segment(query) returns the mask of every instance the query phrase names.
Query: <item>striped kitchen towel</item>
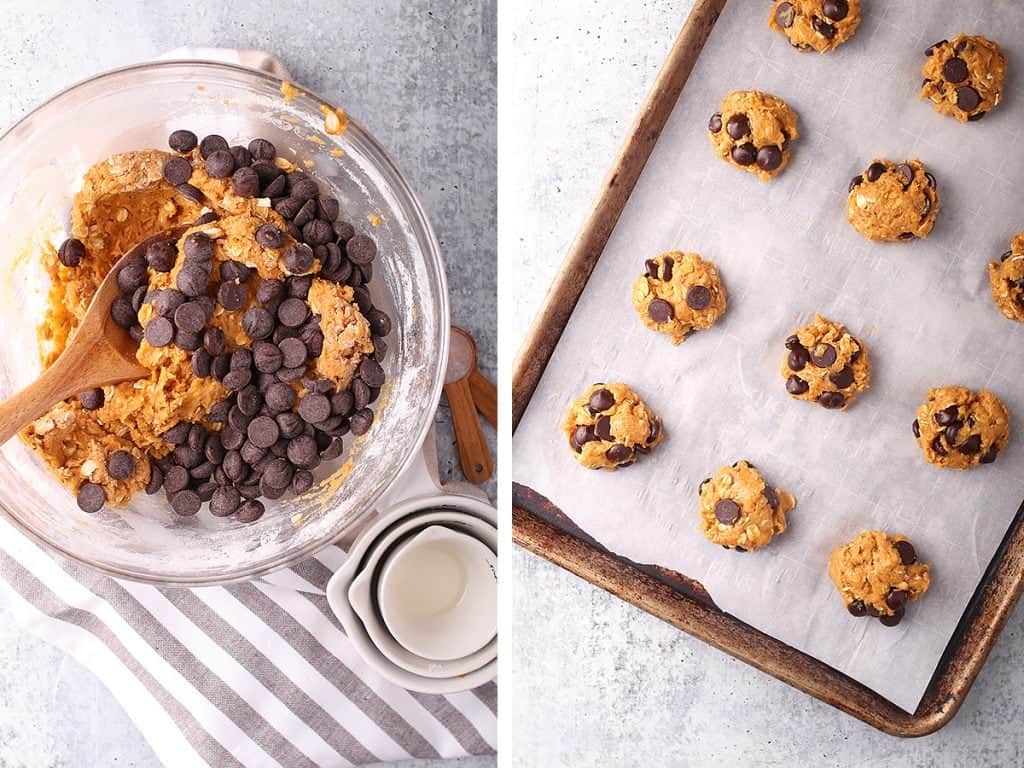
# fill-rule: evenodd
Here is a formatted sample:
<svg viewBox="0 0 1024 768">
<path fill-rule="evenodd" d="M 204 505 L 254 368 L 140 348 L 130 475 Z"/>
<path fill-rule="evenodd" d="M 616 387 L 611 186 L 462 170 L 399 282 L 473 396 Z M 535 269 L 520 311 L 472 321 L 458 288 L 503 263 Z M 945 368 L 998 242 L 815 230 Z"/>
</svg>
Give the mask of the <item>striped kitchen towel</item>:
<svg viewBox="0 0 1024 768">
<path fill-rule="evenodd" d="M 324 768 L 421 757 L 449 757 L 494 753 L 496 746 L 497 687 L 493 682 L 471 691 L 444 696 L 408 692 L 381 678 L 361 660 L 328 607 L 323 587 L 345 557 L 344 550 L 332 545 L 296 567 L 263 579 L 225 587 L 166 589 L 110 578 L 79 564 L 48 553 L 6 521 L 0 519 L 0 578 L 8 585 L 13 612 L 22 628 L 59 647 L 96 673 L 116 697 L 166 766 Z"/>
</svg>

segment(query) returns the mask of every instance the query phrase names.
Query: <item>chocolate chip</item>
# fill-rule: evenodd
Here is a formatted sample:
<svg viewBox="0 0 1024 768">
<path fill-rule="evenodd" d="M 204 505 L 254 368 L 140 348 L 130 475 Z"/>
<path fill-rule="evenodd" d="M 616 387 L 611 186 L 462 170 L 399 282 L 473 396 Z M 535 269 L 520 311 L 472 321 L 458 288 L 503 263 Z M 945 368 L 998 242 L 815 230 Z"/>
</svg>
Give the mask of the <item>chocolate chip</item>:
<svg viewBox="0 0 1024 768">
<path fill-rule="evenodd" d="M 286 236 L 279 228 L 271 224 L 265 224 L 256 229 L 255 238 L 258 244 L 264 248 L 275 249 L 280 248 L 286 243 Z"/>
<path fill-rule="evenodd" d="M 606 415 L 602 415 L 597 418 L 593 428 L 593 433 L 598 439 L 610 442 L 614 439 L 611 432 L 610 417 Z"/>
<path fill-rule="evenodd" d="M 253 157 L 246 147 L 239 145 L 235 145 L 228 148 L 234 162 L 235 168 L 250 166 L 253 161 Z"/>
<path fill-rule="evenodd" d="M 781 28 L 786 29 L 790 28 L 794 22 L 796 14 L 793 4 L 789 2 L 782 2 L 777 7 L 775 11 L 775 21 Z"/>
<path fill-rule="evenodd" d="M 360 436 L 368 432 L 372 424 L 374 417 L 373 412 L 368 408 L 364 407 L 356 411 L 350 418 L 351 431 L 355 436 Z"/>
<path fill-rule="evenodd" d="M 187 296 L 195 298 L 204 294 L 206 290 L 209 279 L 209 272 L 196 264 L 186 262 L 179 271 L 176 277 L 176 285 L 179 290 Z"/>
<path fill-rule="evenodd" d="M 189 152 L 196 147 L 198 140 L 196 134 L 188 130 L 180 129 L 174 131 L 169 135 L 168 142 L 169 147 L 174 151 L 184 153 Z"/>
<path fill-rule="evenodd" d="M 254 499 L 249 499 L 241 505 L 235 514 L 236 519 L 240 522 L 248 524 L 256 521 L 264 514 L 265 508 L 264 504 L 258 500 Z"/>
<path fill-rule="evenodd" d="M 110 477 L 116 480 L 122 481 L 127 479 L 133 474 L 135 467 L 135 457 L 130 453 L 122 449 L 111 454 L 107 461 L 107 472 Z"/>
<path fill-rule="evenodd" d="M 194 375 L 199 378 L 206 378 L 211 375 L 212 367 L 212 356 L 205 349 L 201 348 L 193 352 L 190 363 Z"/>
<path fill-rule="evenodd" d="M 863 601 L 859 599 L 855 599 L 848 604 L 847 609 L 850 614 L 856 617 L 861 617 L 865 616 L 867 612 L 866 607 Z"/>
<path fill-rule="evenodd" d="M 257 370 L 263 373 L 274 373 L 282 366 L 283 356 L 279 347 L 269 341 L 259 340 L 254 343 L 253 348 L 253 355 L 254 365 Z"/>
<path fill-rule="evenodd" d="M 952 405 L 935 413 L 934 418 L 935 422 L 940 426 L 947 426 L 958 420 L 959 416 L 959 410 L 956 405 Z"/>
<path fill-rule="evenodd" d="M 712 296 L 710 290 L 706 287 L 702 285 L 697 285 L 690 288 L 687 292 L 685 300 L 688 306 L 695 311 L 699 311 L 705 309 L 710 305 Z"/>
<path fill-rule="evenodd" d="M 377 388 L 382 387 L 385 381 L 385 374 L 381 365 L 371 358 L 364 358 L 359 365 L 358 370 L 360 378 L 371 388 Z"/>
<path fill-rule="evenodd" d="M 878 180 L 883 175 L 887 169 L 883 163 L 875 162 L 868 167 L 865 174 L 869 182 L 873 182 Z"/>
<path fill-rule="evenodd" d="M 244 415 L 252 417 L 256 416 L 260 411 L 263 404 L 263 397 L 255 385 L 249 384 L 238 392 L 236 399 L 236 403 L 238 408 Z"/>
<path fill-rule="evenodd" d="M 378 308 L 374 307 L 364 314 L 370 326 L 372 334 L 377 337 L 385 337 L 390 334 L 392 327 L 392 322 L 389 315 Z"/>
<path fill-rule="evenodd" d="M 787 361 L 787 365 L 791 371 L 799 372 L 805 368 L 809 359 L 809 355 L 806 349 L 801 346 L 796 346 L 789 353 Z"/>
<path fill-rule="evenodd" d="M 841 21 L 848 15 L 849 9 L 848 0 L 825 0 L 823 7 L 823 14 L 833 21 Z"/>
<path fill-rule="evenodd" d="M 277 314 L 279 320 L 283 325 L 294 328 L 298 327 L 306 320 L 309 310 L 307 304 L 301 299 L 292 297 L 283 301 L 278 309 Z"/>
<path fill-rule="evenodd" d="M 726 127 L 727 132 L 731 138 L 738 140 L 750 133 L 750 124 L 748 118 L 742 114 L 731 115 L 728 121 Z"/>
<path fill-rule="evenodd" d="M 920 438 L 920 427 L 919 422 L 916 418 L 912 424 L 912 431 L 915 437 L 916 438 Z"/>
<path fill-rule="evenodd" d="M 228 149 L 214 151 L 205 157 L 204 166 L 207 173 L 211 178 L 218 179 L 227 178 L 232 175 L 236 167 L 235 158 Z"/>
<path fill-rule="evenodd" d="M 863 182 L 863 175 L 857 175 L 852 178 L 847 191 L 851 192 L 858 186 Z"/>
<path fill-rule="evenodd" d="M 779 147 L 770 145 L 762 147 L 758 150 L 756 158 L 758 166 L 763 170 L 770 172 L 776 170 L 781 165 L 783 158 L 783 154 Z"/>
<path fill-rule="evenodd" d="M 800 341 L 798 336 L 795 334 L 791 334 L 785 341 L 785 347 L 790 350 L 794 349 L 798 347 L 803 347 Z"/>
<path fill-rule="evenodd" d="M 321 219 L 314 219 L 304 225 L 301 229 L 302 240 L 306 243 L 312 246 L 322 245 L 331 242 L 334 237 L 333 229 L 328 221 Z"/>
<path fill-rule="evenodd" d="M 723 127 L 723 123 L 721 114 L 716 112 L 709 120 L 708 126 L 708 130 L 713 133 L 719 133 Z"/>
<path fill-rule="evenodd" d="M 373 239 L 366 235 L 360 234 L 351 238 L 346 245 L 346 250 L 348 258 L 355 264 L 359 265 L 372 263 L 377 253 L 377 247 Z"/>
<path fill-rule="evenodd" d="M 888 627 L 893 627 L 898 625 L 901 621 L 904 615 L 904 610 L 902 609 L 896 611 L 891 615 L 883 615 L 879 616 L 880 623 Z"/>
<path fill-rule="evenodd" d="M 913 180 L 914 176 L 914 172 L 911 166 L 906 163 L 901 163 L 893 169 L 894 173 L 899 177 L 904 187 L 909 187 Z"/>
<path fill-rule="evenodd" d="M 824 20 L 816 16 L 812 17 L 812 26 L 814 31 L 831 41 L 836 35 L 836 28 Z"/>
<path fill-rule="evenodd" d="M 186 158 L 174 156 L 168 159 L 163 166 L 162 173 L 164 179 L 174 186 L 177 187 L 188 182 L 192 172 L 192 167 L 190 163 Z"/>
<path fill-rule="evenodd" d="M 917 561 L 916 551 L 912 544 L 906 540 L 898 540 L 894 542 L 894 546 L 898 553 L 903 565 L 911 565 Z"/>
<path fill-rule="evenodd" d="M 818 344 L 810 351 L 809 356 L 812 363 L 817 367 L 826 368 L 834 364 L 837 358 L 837 354 L 835 348 L 830 344 L 822 342 Z"/>
<path fill-rule="evenodd" d="M 241 497 L 238 491 L 234 488 L 230 486 L 223 486 L 216 489 L 210 501 L 210 510 L 213 515 L 217 517 L 226 517 L 234 514 L 241 504 Z"/>
<path fill-rule="evenodd" d="M 615 398 L 609 389 L 601 388 L 594 391 L 590 396 L 588 402 L 588 407 L 591 413 L 595 415 L 611 408 L 615 403 Z"/>
<path fill-rule="evenodd" d="M 244 312 L 242 324 L 243 328 L 249 337 L 254 340 L 264 339 L 268 337 L 273 333 L 274 327 L 274 319 L 268 310 L 262 307 L 251 307 Z"/>
<path fill-rule="evenodd" d="M 250 369 L 232 369 L 223 377 L 222 384 L 230 391 L 237 392 L 249 385 L 252 379 L 252 374 Z"/>
<path fill-rule="evenodd" d="M 788 377 L 786 384 L 786 390 L 792 395 L 801 395 L 806 393 L 809 389 L 809 384 L 795 374 Z"/>
<path fill-rule="evenodd" d="M 150 320 L 145 329 L 145 339 L 152 347 L 163 347 L 171 343 L 174 335 L 174 328 L 171 322 L 166 318 L 158 315 Z"/>
<path fill-rule="evenodd" d="M 333 225 L 333 230 L 339 242 L 346 245 L 356 234 L 355 229 L 352 224 L 342 221 L 335 221 Z"/>
<path fill-rule="evenodd" d="M 201 499 L 195 491 L 186 489 L 173 494 L 170 498 L 170 504 L 175 513 L 181 516 L 192 516 L 198 513 L 202 503 Z"/>
<path fill-rule="evenodd" d="M 584 444 L 598 439 L 594 426 L 588 425 L 577 425 L 570 438 L 570 443 L 576 452 L 580 453 Z"/>
<path fill-rule="evenodd" d="M 969 71 L 967 63 L 962 59 L 958 57 L 949 58 L 943 65 L 942 72 L 944 79 L 950 83 L 956 84 L 966 81 L 969 75 Z"/>
<path fill-rule="evenodd" d="M 241 167 L 235 170 L 231 178 L 231 187 L 233 192 L 238 196 L 248 198 L 254 197 L 259 193 L 260 185 L 259 175 L 250 167 Z"/>
<path fill-rule="evenodd" d="M 845 403 L 845 398 L 841 393 L 835 392 L 823 392 L 818 398 L 818 403 L 826 409 L 840 409 Z"/>
<path fill-rule="evenodd" d="M 721 499 L 716 504 L 714 510 L 715 515 L 719 522 L 725 525 L 733 525 L 738 521 L 741 515 L 741 510 L 739 505 L 734 501 L 730 499 Z"/>
<path fill-rule="evenodd" d="M 264 394 L 264 399 L 269 409 L 277 413 L 290 410 L 294 404 L 296 399 L 296 395 L 294 389 L 286 383 L 280 382 L 274 382 L 268 386 Z"/>
<path fill-rule="evenodd" d="M 948 40 L 944 39 L 930 46 L 925 50 L 925 55 L 930 58 L 938 48 L 944 45 L 948 44 Z"/>
<path fill-rule="evenodd" d="M 218 289 L 217 296 L 217 301 L 225 310 L 232 311 L 236 311 L 242 308 L 248 300 L 248 292 L 244 285 L 232 282 L 222 282 Z"/>
<path fill-rule="evenodd" d="M 829 376 L 830 381 L 838 388 L 843 389 L 848 388 L 854 381 L 854 373 L 850 366 L 844 366 L 844 368 L 837 372 L 831 373 Z"/>
<path fill-rule="evenodd" d="M 648 316 L 656 323 L 663 323 L 673 318 L 674 314 L 674 309 L 670 303 L 662 299 L 655 299 L 648 305 Z"/>
<path fill-rule="evenodd" d="M 903 609 L 907 603 L 909 598 L 909 592 L 905 590 L 892 588 L 888 593 L 885 599 L 888 606 L 892 609 L 897 611 Z"/>
<path fill-rule="evenodd" d="M 751 143 L 748 142 L 734 147 L 731 152 L 732 159 L 739 165 L 744 166 L 748 166 L 752 164 L 756 161 L 757 153 L 756 147 Z"/>
<path fill-rule="evenodd" d="M 936 435 L 932 441 L 931 445 L 932 449 L 936 454 L 940 456 L 944 456 L 948 455 L 948 452 L 941 440 L 941 435 Z"/>
<path fill-rule="evenodd" d="M 967 119 L 969 123 L 970 122 L 975 122 L 979 121 L 984 118 L 987 113 L 983 111 L 969 115 Z"/>
<path fill-rule="evenodd" d="M 110 314 L 116 325 L 126 330 L 132 327 L 137 321 L 137 314 L 133 308 L 131 302 L 125 298 L 119 295 L 111 304 Z"/>
<path fill-rule="evenodd" d="M 189 301 L 180 305 L 175 311 L 173 317 L 174 323 L 178 329 L 193 333 L 197 333 L 204 329 L 206 318 L 205 312 L 198 302 L 193 301 Z"/>
<path fill-rule="evenodd" d="M 268 161 L 273 160 L 276 155 L 276 148 L 274 144 L 268 140 L 263 138 L 253 138 L 248 145 L 248 150 L 254 160 L 263 160 Z"/>
<path fill-rule="evenodd" d="M 957 446 L 956 445 L 958 451 L 966 455 L 974 455 L 980 452 L 982 447 L 981 437 L 977 434 L 972 434 L 964 442 Z"/>
<path fill-rule="evenodd" d="M 274 444 L 278 439 L 280 435 L 280 430 L 275 420 L 268 416 L 260 416 L 255 418 L 250 423 L 247 430 L 247 435 L 250 442 L 259 448 L 268 448 Z"/>
<path fill-rule="evenodd" d="M 629 447 L 622 444 L 615 444 L 608 449 L 605 454 L 609 460 L 616 464 L 623 464 L 627 462 L 631 463 L 634 458 L 634 451 Z"/>
<path fill-rule="evenodd" d="M 980 464 L 990 464 L 994 462 L 998 456 L 999 450 L 997 446 L 994 443 L 982 456 L 979 461 Z"/>
<path fill-rule="evenodd" d="M 325 396 L 320 394 L 312 393 L 303 397 L 299 403 L 299 415 L 308 423 L 315 424 L 323 421 L 330 417 L 331 413 L 331 409 L 330 400 Z"/>
<path fill-rule="evenodd" d="M 199 145 L 201 157 L 205 160 L 214 152 L 220 150 L 227 150 L 229 147 L 228 143 L 221 135 L 211 134 L 203 138 Z"/>
<path fill-rule="evenodd" d="M 769 504 L 773 510 L 777 510 L 779 506 L 779 499 L 774 489 L 767 485 L 766 484 L 763 490 L 763 494 Z"/>
<path fill-rule="evenodd" d="M 292 196 L 304 201 L 317 197 L 320 191 L 317 183 L 313 180 L 307 177 L 301 172 L 295 172 L 290 175 L 294 180 L 291 186 L 290 192 Z"/>
<path fill-rule="evenodd" d="M 68 238 L 60 246 L 58 250 L 58 257 L 60 261 L 64 266 L 74 268 L 80 264 L 86 253 L 84 245 L 81 241 L 75 238 Z"/>
<path fill-rule="evenodd" d="M 309 490 L 314 484 L 314 477 L 312 473 L 307 470 L 299 469 L 294 474 L 289 490 L 293 495 L 298 496 L 303 494 Z"/>
<path fill-rule="evenodd" d="M 283 255 L 283 264 L 288 271 L 294 274 L 302 274 L 310 271 L 314 262 L 314 255 L 312 250 L 307 244 L 295 244 L 286 249 Z"/>
<path fill-rule="evenodd" d="M 280 342 L 279 347 L 282 357 L 282 367 L 289 368 L 296 368 L 304 365 L 308 356 L 308 350 L 304 342 L 297 338 L 285 338 Z M 360 373 L 363 369 L 360 365 Z"/>
<path fill-rule="evenodd" d="M 335 438 L 329 438 L 327 445 L 320 450 L 319 457 L 322 461 L 331 461 L 337 458 L 343 453 L 344 447 L 343 440 L 339 437 Z M 318 437 L 324 433 L 318 431 Z"/>
<path fill-rule="evenodd" d="M 131 295 L 137 288 L 147 283 L 147 265 L 145 259 L 141 257 L 135 257 L 127 260 L 120 268 L 116 278 L 119 289 L 123 294 Z"/>
<path fill-rule="evenodd" d="M 981 98 L 977 90 L 970 86 L 964 86 L 957 89 L 957 106 L 965 112 L 971 112 L 977 108 L 981 102 Z"/>
<path fill-rule="evenodd" d="M 146 261 L 151 269 L 157 272 L 165 273 L 171 271 L 177 259 L 177 248 L 173 241 L 164 240 L 153 242 L 147 247 L 146 254 Z"/>
<path fill-rule="evenodd" d="M 107 499 L 106 492 L 102 486 L 88 481 L 86 481 L 80 488 L 77 494 L 76 500 L 79 507 L 83 511 L 87 513 L 94 513 L 100 510 L 105 504 Z"/>
<path fill-rule="evenodd" d="M 311 435 L 301 435 L 291 440 L 287 447 L 287 459 L 298 468 L 311 469 L 319 465 L 321 457 L 316 441 Z"/>
<path fill-rule="evenodd" d="M 105 395 L 102 388 L 95 388 L 86 390 L 79 394 L 79 399 L 83 410 L 90 411 L 96 410 L 102 407 L 105 402 Z"/>
</svg>

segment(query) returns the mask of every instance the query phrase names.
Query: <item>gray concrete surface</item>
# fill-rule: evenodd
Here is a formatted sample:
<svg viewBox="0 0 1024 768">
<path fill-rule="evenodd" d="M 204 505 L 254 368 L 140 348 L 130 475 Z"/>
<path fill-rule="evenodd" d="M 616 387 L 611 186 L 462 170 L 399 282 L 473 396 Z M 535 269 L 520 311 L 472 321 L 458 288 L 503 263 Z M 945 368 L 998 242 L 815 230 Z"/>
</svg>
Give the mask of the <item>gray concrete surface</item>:
<svg viewBox="0 0 1024 768">
<path fill-rule="evenodd" d="M 0 126 L 6 126 L 55 91 L 99 71 L 141 61 L 185 44 L 266 49 L 283 57 L 297 80 L 343 106 L 381 141 L 425 204 L 446 255 L 454 319 L 477 336 L 482 370 L 493 379 L 496 365 L 495 232 L 495 2 L 448 0 L 248 1 L 130 0 L 70 3 L 60 0 L 24 2 L 0 1 Z M 71 659 L 15 629 L 6 604 L 0 596 L 0 768 L 152 766 L 156 758 L 123 711 L 94 676 Z M 461 478 L 447 408 L 443 403 L 437 417 L 442 476 Z M 494 766 L 493 758 L 457 762 L 463 768 Z M 423 762 L 420 768 L 437 768 L 438 762 Z"/>
<path fill-rule="evenodd" d="M 1016 611 L 955 721 L 937 734 L 911 742 L 891 738 L 715 650 L 523 550 L 515 548 L 505 562 L 514 583 L 511 626 L 504 631 L 502 716 L 515 732 L 503 745 L 502 764 L 519 768 L 567 766 L 693 766 L 1018 766 L 1024 764 L 1024 738 L 1019 727 L 1024 697 L 1024 670 L 1017 660 L 1024 637 L 1024 611 Z M 503 280 L 513 280 L 509 301 L 503 304 L 512 320 L 503 330 L 512 348 L 518 345 L 590 204 L 605 171 L 693 0 L 575 0 L 561 3 L 521 0 L 500 5 L 500 244 Z M 769 3 L 731 0 L 756 6 L 751 23 L 760 25 Z"/>
</svg>

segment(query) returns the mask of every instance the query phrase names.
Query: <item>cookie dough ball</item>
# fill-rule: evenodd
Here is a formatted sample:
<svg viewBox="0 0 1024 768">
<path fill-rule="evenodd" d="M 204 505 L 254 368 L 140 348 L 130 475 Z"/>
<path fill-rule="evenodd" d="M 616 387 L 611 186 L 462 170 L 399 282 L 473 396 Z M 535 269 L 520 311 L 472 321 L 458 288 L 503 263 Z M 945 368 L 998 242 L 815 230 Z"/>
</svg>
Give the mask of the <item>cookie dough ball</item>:
<svg viewBox="0 0 1024 768">
<path fill-rule="evenodd" d="M 740 91 L 731 93 L 722 102 L 720 110 L 711 117 L 708 126 L 709 134 L 716 153 L 735 167 L 755 174 L 763 181 L 767 181 L 782 171 L 789 161 L 791 142 L 798 138 L 797 115 L 781 98 L 757 91 Z"/>
<path fill-rule="evenodd" d="M 774 536 L 783 532 L 787 526 L 786 515 L 796 504 L 793 496 L 767 484 L 755 467 L 745 460 L 720 468 L 716 474 L 702 483 L 699 490 L 701 522 L 700 529 L 709 540 L 724 547 L 743 552 L 754 551 L 768 544 Z"/>
<path fill-rule="evenodd" d="M 941 387 L 930 390 L 926 401 L 918 410 L 916 419 L 913 423 L 913 432 L 929 463 L 939 467 L 965 469 L 994 462 L 1009 440 L 1009 414 L 1003 403 L 991 392 L 983 390 L 976 393 L 966 387 Z"/>
<path fill-rule="evenodd" d="M 613 470 L 633 464 L 639 454 L 648 454 L 664 437 L 661 421 L 631 388 L 621 383 L 593 385 L 570 406 L 563 429 L 576 458 L 583 466 L 593 469 Z"/>
<path fill-rule="evenodd" d="M 711 327 L 726 309 L 726 293 L 715 265 L 692 253 L 670 252 L 645 261 L 645 272 L 633 283 L 632 294 L 633 305 L 648 328 L 671 336 L 674 344 L 678 344 L 693 332 Z"/>
<path fill-rule="evenodd" d="M 798 330 L 786 340 L 787 353 L 782 366 L 782 374 L 786 381 L 786 390 L 794 398 L 815 402 L 828 409 L 844 409 L 870 386 L 871 367 L 866 347 L 840 324 L 816 314 L 814 320 L 808 325 Z"/>
<path fill-rule="evenodd" d="M 917 160 L 896 163 L 886 160 L 874 160 L 864 173 L 853 178 L 850 183 L 846 218 L 865 238 L 875 241 L 905 241 L 927 237 L 934 225 L 939 209 L 939 199 L 935 177 Z"/>
<path fill-rule="evenodd" d="M 867 615 L 878 618 L 885 626 L 896 626 L 902 620 L 907 603 L 918 600 L 930 587 L 930 564 L 919 562 L 914 546 L 902 535 L 889 535 L 880 531 L 866 531 L 850 542 L 834 550 L 829 560 L 829 574 L 844 600 L 850 614 L 859 617 Z"/>
<path fill-rule="evenodd" d="M 1010 250 L 1003 254 L 999 262 L 988 265 L 993 301 L 1006 317 L 1024 323 L 1024 232 L 1013 239 Z"/>
<path fill-rule="evenodd" d="M 860 0 L 774 0 L 769 19 L 769 26 L 784 35 L 795 48 L 802 51 L 814 50 L 823 53 L 830 51 L 853 36 L 861 21 Z"/>
<path fill-rule="evenodd" d="M 953 117 L 961 122 L 971 122 L 979 120 L 1000 103 L 1006 70 L 1006 60 L 999 45 L 983 37 L 960 34 L 952 42 L 944 40 L 928 48 L 925 53 L 927 58 L 922 71 L 924 79 L 919 98 L 930 100 L 937 113 Z"/>
</svg>

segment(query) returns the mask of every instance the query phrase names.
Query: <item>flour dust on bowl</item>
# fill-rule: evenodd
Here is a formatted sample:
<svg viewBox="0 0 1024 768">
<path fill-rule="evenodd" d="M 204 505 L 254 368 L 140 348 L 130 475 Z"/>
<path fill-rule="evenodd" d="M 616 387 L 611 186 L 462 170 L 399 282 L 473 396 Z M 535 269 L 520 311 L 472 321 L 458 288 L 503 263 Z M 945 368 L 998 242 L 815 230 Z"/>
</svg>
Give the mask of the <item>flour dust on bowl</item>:
<svg viewBox="0 0 1024 768">
<path fill-rule="evenodd" d="M 225 136 L 229 144 L 245 144 L 255 136 L 271 140 L 281 156 L 314 177 L 323 192 L 338 199 L 343 217 L 377 242 L 371 301 L 393 318 L 383 365 L 387 379 L 374 408 L 376 415 L 370 432 L 354 442 L 349 436 L 344 456 L 317 469 L 313 487 L 301 495 L 267 503 L 267 512 L 252 525 L 212 516 L 206 508 L 193 517 L 176 516 L 163 496 L 134 495 L 128 506 L 85 515 L 69 492 L 21 440 L 10 440 L 0 451 L 0 509 L 21 529 L 54 550 L 115 576 L 168 585 L 192 586 L 244 580 L 296 562 L 335 539 L 369 510 L 410 462 L 429 428 L 442 386 L 448 347 L 449 312 L 444 273 L 436 240 L 412 191 L 375 141 L 353 121 L 341 134 L 325 131 L 325 118 L 335 114 L 324 100 L 301 90 L 284 99 L 280 81 L 266 74 L 228 65 L 200 62 L 166 62 L 114 70 L 74 86 L 40 106 L 0 137 L 0 176 L 5 182 L 0 220 L 7 237 L 0 258 L 0 323 L 6 332 L 0 340 L 0 399 L 6 399 L 40 374 L 36 329 L 43 316 L 50 284 L 38 256 L 45 242 L 55 246 L 67 236 L 72 200 L 88 167 L 116 153 L 155 148 L 166 150 L 168 135 L 178 129 Z"/>
</svg>

